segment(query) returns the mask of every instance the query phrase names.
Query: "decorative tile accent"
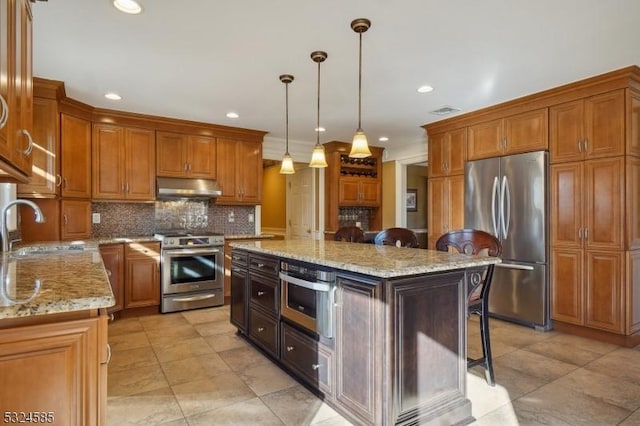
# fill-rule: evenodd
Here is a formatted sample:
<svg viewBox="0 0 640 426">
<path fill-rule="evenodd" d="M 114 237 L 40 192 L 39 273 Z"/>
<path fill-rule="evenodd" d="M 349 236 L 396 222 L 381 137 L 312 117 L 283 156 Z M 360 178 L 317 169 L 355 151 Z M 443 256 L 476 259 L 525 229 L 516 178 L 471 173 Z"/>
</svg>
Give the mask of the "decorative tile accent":
<svg viewBox="0 0 640 426">
<path fill-rule="evenodd" d="M 367 231 L 370 229 L 369 224 L 373 209 L 369 208 L 359 207 L 351 207 L 347 208 L 341 207 L 339 210 L 338 215 L 339 227 L 348 226 L 356 226 L 356 221 L 361 223 L 360 227 L 365 231 Z"/>
</svg>

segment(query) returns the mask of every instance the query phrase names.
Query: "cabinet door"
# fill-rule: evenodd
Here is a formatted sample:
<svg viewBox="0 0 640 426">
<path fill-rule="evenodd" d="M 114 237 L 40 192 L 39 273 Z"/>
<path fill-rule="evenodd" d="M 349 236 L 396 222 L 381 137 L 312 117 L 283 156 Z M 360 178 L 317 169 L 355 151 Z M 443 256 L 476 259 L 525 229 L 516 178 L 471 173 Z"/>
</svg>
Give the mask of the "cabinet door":
<svg viewBox="0 0 640 426">
<path fill-rule="evenodd" d="M 563 162 L 578 161 L 582 159 L 582 141 L 584 137 L 583 119 L 584 115 L 584 100 L 579 100 L 553 106 L 549 109 L 550 129 L 549 142 L 550 160 L 551 164 Z"/>
<path fill-rule="evenodd" d="M 240 142 L 237 158 L 238 164 L 236 169 L 238 174 L 238 180 L 241 190 L 241 201 L 245 203 L 250 203 L 257 204 L 261 203 L 262 179 L 262 143 Z"/>
<path fill-rule="evenodd" d="M 71 240 L 91 238 L 92 227 L 91 222 L 91 201 L 69 200 L 61 200 L 62 221 L 61 228 L 61 236 L 62 240 Z"/>
<path fill-rule="evenodd" d="M 447 204 L 448 200 L 447 195 L 448 191 L 447 189 L 448 183 L 446 178 L 433 178 L 428 180 L 428 195 L 429 199 L 428 206 L 428 216 L 427 220 L 428 224 L 429 240 L 429 248 L 435 249 L 435 242 L 440 236 L 446 232 L 447 223 Z"/>
<path fill-rule="evenodd" d="M 429 176 L 436 177 L 446 176 L 447 146 L 446 148 L 447 138 L 447 133 L 441 133 L 443 134 L 430 135 L 428 139 L 428 150 Z"/>
<path fill-rule="evenodd" d="M 61 159 L 62 187 L 61 194 L 64 197 L 77 198 L 91 198 L 91 122 L 65 114 L 61 114 Z"/>
<path fill-rule="evenodd" d="M 15 87 L 17 97 L 13 113 L 16 117 L 14 133 L 16 139 L 11 157 L 13 163 L 24 175 L 31 175 L 32 159 L 31 155 L 33 147 L 30 143 L 29 139 L 23 132 L 32 133 L 33 113 L 32 58 L 32 16 L 30 0 L 16 0 L 16 19 L 17 27 L 15 33 L 16 48 Z"/>
<path fill-rule="evenodd" d="M 159 259 L 159 245 L 155 243 L 139 244 L 128 244 L 126 248 L 125 259 L 126 268 L 125 277 L 125 291 L 124 308 L 128 308 L 160 305 Z"/>
<path fill-rule="evenodd" d="M 624 89 L 614 91 L 585 99 L 585 129 L 586 135 L 584 151 L 586 151 L 586 158 L 597 158 L 614 156 L 624 154 L 625 142 L 625 102 Z"/>
<path fill-rule="evenodd" d="M 359 179 L 355 178 L 341 178 L 339 182 L 339 205 L 351 206 L 359 204 L 360 200 L 360 184 Z"/>
<path fill-rule="evenodd" d="M 93 166 L 92 171 L 93 176 L 92 181 L 92 197 L 95 199 L 105 199 L 118 200 L 124 198 L 125 188 L 125 182 L 123 181 L 125 165 L 124 138 L 124 129 L 121 127 L 103 124 L 93 124 L 92 151 L 92 162 Z"/>
<path fill-rule="evenodd" d="M 360 185 L 360 200 L 362 205 L 374 206 L 378 206 L 380 203 L 380 185 L 377 179 L 372 181 L 366 180 L 361 180 Z"/>
<path fill-rule="evenodd" d="M 56 100 L 36 97 L 33 101 L 33 130 L 32 135 L 35 143 L 32 153 L 32 171 L 30 183 L 26 184 L 18 184 L 17 189 L 19 197 L 50 197 L 58 194 L 60 182 L 59 167 L 60 169 L 59 158 L 60 145 L 59 138 L 59 114 Z"/>
<path fill-rule="evenodd" d="M 582 248 L 582 239 L 584 195 L 583 176 L 583 166 L 581 162 L 565 163 L 550 166 L 550 172 L 551 244 L 554 247 Z"/>
<path fill-rule="evenodd" d="M 166 132 L 157 132 L 157 143 L 156 171 L 158 176 L 173 177 L 185 177 L 187 170 L 187 162 L 186 155 L 187 139 L 186 135 Z"/>
<path fill-rule="evenodd" d="M 468 126 L 468 160 L 474 160 L 501 156 L 503 152 L 503 126 L 502 119 L 491 121 Z"/>
<path fill-rule="evenodd" d="M 623 291 L 624 287 L 623 276 L 624 267 L 623 252 L 597 252 L 586 250 L 586 267 L 587 271 L 586 288 L 586 302 L 585 325 L 591 327 L 619 333 L 624 331 L 624 302 L 625 296 Z"/>
<path fill-rule="evenodd" d="M 13 43 L 14 38 L 12 32 L 15 27 L 14 1 L 8 0 L 0 0 L 0 76 L 0 94 L 5 102 L 0 107 L 0 117 L 6 112 L 2 107 L 9 109 L 7 120 L 0 128 L 0 156 L 8 160 L 10 159 L 11 152 L 9 135 L 11 134 L 9 127 L 9 120 L 13 113 L 12 108 L 14 103 L 15 93 L 14 87 L 15 81 L 14 75 L 15 63 L 15 46 Z"/>
<path fill-rule="evenodd" d="M 247 333 L 248 315 L 248 289 L 247 274 L 246 270 L 241 267 L 231 265 L 231 274 L 230 285 L 231 289 L 230 316 L 230 321 L 242 332 Z"/>
<path fill-rule="evenodd" d="M 188 136 L 188 176 L 196 178 L 216 179 L 217 164 L 216 163 L 216 142 L 215 138 L 203 136 Z"/>
<path fill-rule="evenodd" d="M 504 135 L 506 142 L 505 150 L 507 154 L 511 154 L 541 150 L 546 150 L 548 147 L 548 109 L 544 108 L 539 110 L 532 111 L 508 117 L 504 119 Z"/>
<path fill-rule="evenodd" d="M 460 229 L 464 229 L 464 178 L 463 174 L 458 176 L 453 176 L 448 179 L 449 183 L 448 188 L 448 204 L 447 202 L 448 210 L 447 214 L 448 220 L 448 226 L 449 230 Z"/>
<path fill-rule="evenodd" d="M 624 157 L 617 157 L 585 161 L 584 166 L 586 202 L 584 209 L 586 215 L 585 226 L 587 234 L 584 238 L 587 242 L 587 247 L 593 249 L 623 249 L 623 225 L 622 221 L 624 194 Z"/>
<path fill-rule="evenodd" d="M 108 308 L 108 312 L 111 313 L 119 311 L 124 308 L 124 248 L 123 244 L 100 245 L 100 251 L 102 258 L 116 303 L 113 307 Z"/>
<path fill-rule="evenodd" d="M 467 156 L 467 129 L 465 128 L 448 132 L 448 158 L 446 161 L 447 175 L 453 175 L 464 174 L 464 169 Z"/>
<path fill-rule="evenodd" d="M 217 166 L 217 182 L 223 194 L 217 200 L 218 203 L 223 202 L 235 202 L 239 197 L 238 181 L 236 177 L 237 159 L 236 149 L 238 141 L 225 139 L 217 139 L 217 154 L 216 158 Z"/>
<path fill-rule="evenodd" d="M 124 146 L 125 170 L 125 199 L 129 200 L 150 201 L 155 200 L 155 137 L 153 131 L 142 129 L 127 128 L 125 131 Z"/>
<path fill-rule="evenodd" d="M 583 255 L 584 251 L 580 249 L 560 248 L 559 249 L 553 248 L 551 251 L 551 317 L 555 320 L 580 325 L 584 324 L 583 284 L 584 274 Z"/>
</svg>

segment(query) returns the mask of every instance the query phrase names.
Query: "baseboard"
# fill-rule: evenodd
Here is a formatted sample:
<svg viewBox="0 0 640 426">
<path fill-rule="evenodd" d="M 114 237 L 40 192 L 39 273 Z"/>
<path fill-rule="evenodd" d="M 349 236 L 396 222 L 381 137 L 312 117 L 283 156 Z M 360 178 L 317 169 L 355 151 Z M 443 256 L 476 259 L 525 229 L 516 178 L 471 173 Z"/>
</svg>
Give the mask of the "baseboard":
<svg viewBox="0 0 640 426">
<path fill-rule="evenodd" d="M 592 339 L 625 347 L 631 348 L 640 344 L 640 332 L 630 335 L 623 335 L 572 324 L 554 320 L 554 330 L 578 336 Z"/>
</svg>

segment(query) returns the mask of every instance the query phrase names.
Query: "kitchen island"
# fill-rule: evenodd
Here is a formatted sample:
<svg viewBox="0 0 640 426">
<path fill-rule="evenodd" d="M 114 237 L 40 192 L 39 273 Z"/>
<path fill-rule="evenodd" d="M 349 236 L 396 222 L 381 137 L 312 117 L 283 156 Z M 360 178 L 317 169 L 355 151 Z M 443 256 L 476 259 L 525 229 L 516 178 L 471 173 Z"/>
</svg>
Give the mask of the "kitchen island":
<svg viewBox="0 0 640 426">
<path fill-rule="evenodd" d="M 110 353 L 107 342 L 107 314 L 105 308 L 114 305 L 114 299 L 105 269 L 97 245 L 76 245 L 72 247 L 69 243 L 51 243 L 0 254 L 0 407 L 5 423 L 48 423 L 74 425 L 106 425 L 106 375 Z"/>
<path fill-rule="evenodd" d="M 284 240 L 233 243 L 231 278 L 231 321 L 248 340 L 319 395 L 330 405 L 355 424 L 466 424 L 472 421 L 470 401 L 466 397 L 466 286 L 469 281 L 478 277 L 487 265 L 501 261 L 496 258 L 469 256 L 428 250 L 328 241 Z M 330 305 L 333 331 L 329 337 L 285 315 L 287 295 L 280 266 L 283 261 L 287 263 L 295 262 L 307 269 L 319 268 L 334 275 L 335 300 Z"/>
</svg>

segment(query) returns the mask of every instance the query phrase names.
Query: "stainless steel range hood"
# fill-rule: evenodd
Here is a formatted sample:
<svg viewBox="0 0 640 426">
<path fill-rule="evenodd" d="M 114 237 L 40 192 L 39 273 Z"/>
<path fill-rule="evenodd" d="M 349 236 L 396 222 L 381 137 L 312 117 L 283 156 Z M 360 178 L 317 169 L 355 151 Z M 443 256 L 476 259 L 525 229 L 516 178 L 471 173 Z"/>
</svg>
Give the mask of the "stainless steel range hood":
<svg viewBox="0 0 640 426">
<path fill-rule="evenodd" d="M 191 198 L 207 199 L 221 196 L 222 192 L 219 188 L 215 180 L 205 179 L 181 178 L 157 177 L 157 199 Z"/>
</svg>

